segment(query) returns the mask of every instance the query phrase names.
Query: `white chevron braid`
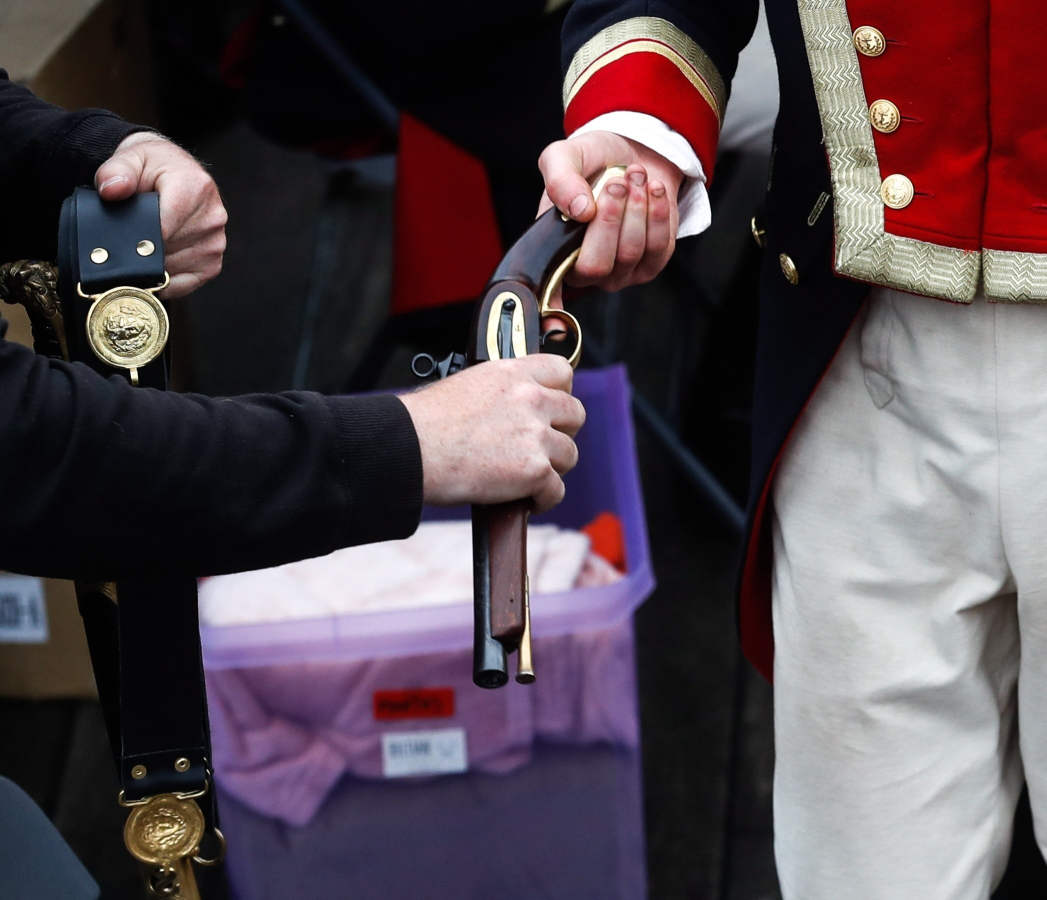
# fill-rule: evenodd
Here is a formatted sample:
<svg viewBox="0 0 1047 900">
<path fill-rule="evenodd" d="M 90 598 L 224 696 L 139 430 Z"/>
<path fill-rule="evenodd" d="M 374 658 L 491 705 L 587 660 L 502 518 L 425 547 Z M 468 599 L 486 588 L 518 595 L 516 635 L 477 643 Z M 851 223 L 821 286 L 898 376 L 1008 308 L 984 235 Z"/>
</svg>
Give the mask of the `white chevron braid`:
<svg viewBox="0 0 1047 900">
<path fill-rule="evenodd" d="M 1047 302 L 1047 254 L 995 250 L 986 248 L 983 252 L 983 269 L 984 289 L 987 297 L 1013 302 Z"/>
<path fill-rule="evenodd" d="M 828 153 L 834 201 L 835 268 L 840 274 L 914 293 L 970 302 L 976 292 L 980 268 L 979 254 L 887 234 L 884 225 L 884 208 L 879 192 L 881 180 L 868 109 L 845 0 L 798 0 L 799 14 L 823 130 L 823 138 Z"/>
</svg>

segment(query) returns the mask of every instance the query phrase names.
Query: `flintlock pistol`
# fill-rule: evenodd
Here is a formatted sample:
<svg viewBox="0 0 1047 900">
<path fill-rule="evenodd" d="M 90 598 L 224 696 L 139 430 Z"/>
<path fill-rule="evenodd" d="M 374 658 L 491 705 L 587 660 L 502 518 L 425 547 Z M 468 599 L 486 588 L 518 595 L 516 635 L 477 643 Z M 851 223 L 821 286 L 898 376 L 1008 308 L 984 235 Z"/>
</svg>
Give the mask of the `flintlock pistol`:
<svg viewBox="0 0 1047 900">
<path fill-rule="evenodd" d="M 494 272 L 476 308 L 466 355 L 454 354 L 439 362 L 426 354 L 416 355 L 411 368 L 420 377 L 451 375 L 465 366 L 489 360 L 515 358 L 541 351 L 555 334 L 558 351 L 575 367 L 581 355 L 582 339 L 579 323 L 570 313 L 550 305 L 555 292 L 579 255 L 587 224 L 573 221 L 554 208 L 541 215 L 510 248 Z M 516 680 L 521 684 L 535 681 L 531 643 L 531 624 L 525 536 L 532 503 L 526 499 L 504 503 L 472 506 L 474 598 L 474 683 L 483 688 L 499 688 L 508 682 L 507 653 L 518 652 Z M 625 165 L 607 168 L 592 185 L 596 197 L 610 178 L 625 173 Z"/>
</svg>

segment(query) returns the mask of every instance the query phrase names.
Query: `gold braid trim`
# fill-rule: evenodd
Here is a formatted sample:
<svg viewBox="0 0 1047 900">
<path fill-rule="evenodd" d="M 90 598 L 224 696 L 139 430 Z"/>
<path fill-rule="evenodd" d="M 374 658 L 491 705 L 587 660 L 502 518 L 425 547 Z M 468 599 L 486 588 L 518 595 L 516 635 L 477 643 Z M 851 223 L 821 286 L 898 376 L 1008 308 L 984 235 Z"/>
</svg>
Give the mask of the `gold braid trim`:
<svg viewBox="0 0 1047 900">
<path fill-rule="evenodd" d="M 689 36 L 667 20 L 657 17 L 643 16 L 630 18 L 616 23 L 600 31 L 581 46 L 570 63 L 564 82 L 563 101 L 565 109 L 593 75 L 604 67 L 632 53 L 645 52 L 654 53 L 672 62 L 703 98 L 721 122 L 727 95 L 725 84 L 715 65 L 703 49 Z"/>
<path fill-rule="evenodd" d="M 829 161 L 832 182 L 835 236 L 834 268 L 839 274 L 916 294 L 970 302 L 976 293 L 980 269 L 980 255 L 951 247 L 890 234 L 885 229 L 884 205 L 880 195 L 881 177 L 859 63 L 853 41 L 846 0 L 800 0 L 797 4 Z"/>
</svg>

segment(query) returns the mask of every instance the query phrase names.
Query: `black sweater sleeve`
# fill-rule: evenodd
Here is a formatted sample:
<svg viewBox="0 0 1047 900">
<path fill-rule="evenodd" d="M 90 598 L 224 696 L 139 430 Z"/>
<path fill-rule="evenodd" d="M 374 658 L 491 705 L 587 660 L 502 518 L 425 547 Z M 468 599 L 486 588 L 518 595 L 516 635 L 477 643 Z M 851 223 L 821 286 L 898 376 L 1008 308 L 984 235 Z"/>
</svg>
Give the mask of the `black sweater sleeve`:
<svg viewBox="0 0 1047 900">
<path fill-rule="evenodd" d="M 321 555 L 348 544 L 405 537 L 414 531 L 420 516 L 422 477 L 419 443 L 406 408 L 396 397 L 330 397 L 304 392 L 222 399 L 133 388 L 118 377 L 105 379 L 82 365 L 49 361 L 18 345 L 0 341 L 0 568 L 55 577 L 116 578 L 149 573 L 211 574 L 269 566 L 296 559 Z"/>
<path fill-rule="evenodd" d="M 100 109 L 87 109 L 70 112 L 42 101 L 25 88 L 9 81 L 6 72 L 0 69 L 0 237 L 0 260 L 27 258 L 54 260 L 58 217 L 62 201 L 76 186 L 92 184 L 95 170 L 128 134 L 146 129 L 126 122 L 110 112 Z"/>
</svg>

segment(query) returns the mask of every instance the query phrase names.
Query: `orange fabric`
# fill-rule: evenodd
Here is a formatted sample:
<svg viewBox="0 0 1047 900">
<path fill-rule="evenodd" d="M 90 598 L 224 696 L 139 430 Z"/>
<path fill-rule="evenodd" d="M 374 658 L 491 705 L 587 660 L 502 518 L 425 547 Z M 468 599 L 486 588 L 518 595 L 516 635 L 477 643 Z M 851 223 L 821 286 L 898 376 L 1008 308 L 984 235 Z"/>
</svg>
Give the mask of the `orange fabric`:
<svg viewBox="0 0 1047 900">
<path fill-rule="evenodd" d="M 399 151 L 396 184 L 392 312 L 396 314 L 478 297 L 504 253 L 495 215 L 487 174 L 483 163 L 406 113 L 400 115 Z"/>
<path fill-rule="evenodd" d="M 592 551 L 603 558 L 621 572 L 627 571 L 625 534 L 621 520 L 611 512 L 601 512 L 590 523 L 580 530 L 590 538 Z"/>
<path fill-rule="evenodd" d="M 564 127 L 567 134 L 599 115 L 617 110 L 642 112 L 657 117 L 687 138 L 700 159 L 708 181 L 712 181 L 719 131 L 719 122 L 715 112 L 696 89 L 672 62 L 654 53 L 638 52 L 625 56 L 594 73 L 573 98 L 565 111 Z"/>
</svg>

